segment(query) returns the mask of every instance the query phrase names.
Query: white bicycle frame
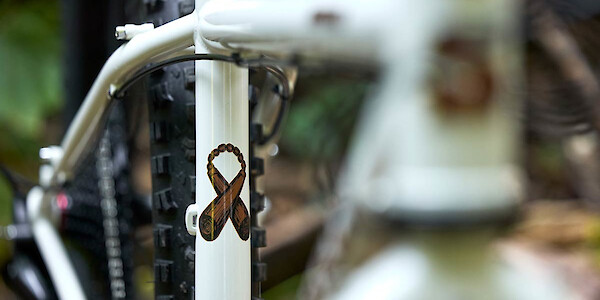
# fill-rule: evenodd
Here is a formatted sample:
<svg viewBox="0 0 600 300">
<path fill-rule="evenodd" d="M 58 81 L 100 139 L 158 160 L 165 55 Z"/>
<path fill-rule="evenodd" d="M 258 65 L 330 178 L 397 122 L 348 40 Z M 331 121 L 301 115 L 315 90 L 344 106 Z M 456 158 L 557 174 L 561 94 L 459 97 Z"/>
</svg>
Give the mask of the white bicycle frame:
<svg viewBox="0 0 600 300">
<path fill-rule="evenodd" d="M 60 299 L 85 299 L 84 293 L 53 223 L 52 205 L 57 189 L 71 177 L 102 125 L 102 118 L 112 100 L 112 95 L 137 71 L 146 65 L 191 52 L 228 54 L 239 53 L 248 56 L 263 54 L 281 58 L 298 55 L 308 59 L 323 58 L 359 61 L 382 66 L 383 82 L 397 82 L 408 78 L 408 84 L 420 79 L 424 71 L 421 62 L 427 59 L 429 46 L 443 27 L 451 23 L 452 15 L 442 1 L 377 0 L 372 1 L 352 0 L 279 0 L 197 0 L 195 12 L 157 28 L 138 33 L 129 33 L 132 38 L 115 51 L 105 64 L 87 95 L 60 146 L 46 148 L 41 155 L 49 162 L 40 168 L 40 186 L 29 192 L 27 204 L 34 237 Z M 249 158 L 248 119 L 248 71 L 229 63 L 211 61 L 197 61 L 196 66 L 196 141 L 197 160 L 196 203 L 186 211 L 186 225 L 191 234 L 198 233 L 193 220 L 216 196 L 208 179 L 200 175 L 205 173 L 205 157 L 220 143 L 231 143 L 238 146 L 245 158 Z M 196 272 L 195 283 L 196 299 L 251 299 L 250 239 L 242 242 L 229 221 L 218 239 L 209 243 L 196 234 Z M 239 163 L 232 157 L 224 155 L 214 163 L 226 178 L 232 178 L 239 169 Z M 240 196 L 249 208 L 249 188 L 245 184 Z"/>
</svg>

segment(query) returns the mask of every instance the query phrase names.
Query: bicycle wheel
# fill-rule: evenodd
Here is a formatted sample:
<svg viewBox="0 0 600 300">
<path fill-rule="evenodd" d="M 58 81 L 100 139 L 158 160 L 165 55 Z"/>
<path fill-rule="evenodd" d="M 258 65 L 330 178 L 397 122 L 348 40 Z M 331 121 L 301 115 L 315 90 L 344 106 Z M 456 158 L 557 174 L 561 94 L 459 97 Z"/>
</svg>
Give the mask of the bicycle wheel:
<svg viewBox="0 0 600 300">
<path fill-rule="evenodd" d="M 194 62 L 187 62 L 168 66 L 152 74 L 140 88 L 146 91 L 142 96 L 147 98 L 149 116 L 152 183 L 152 216 L 154 239 L 154 261 L 155 293 L 156 299 L 192 299 L 194 292 L 194 238 L 188 234 L 183 221 L 186 207 L 194 201 L 195 175 L 194 92 Z M 125 15 L 128 23 L 144 23 L 151 22 L 158 26 L 193 12 L 194 0 L 174 1 L 158 1 L 136 0 L 129 2 L 125 9 Z M 140 103 L 142 99 L 129 99 Z"/>
</svg>

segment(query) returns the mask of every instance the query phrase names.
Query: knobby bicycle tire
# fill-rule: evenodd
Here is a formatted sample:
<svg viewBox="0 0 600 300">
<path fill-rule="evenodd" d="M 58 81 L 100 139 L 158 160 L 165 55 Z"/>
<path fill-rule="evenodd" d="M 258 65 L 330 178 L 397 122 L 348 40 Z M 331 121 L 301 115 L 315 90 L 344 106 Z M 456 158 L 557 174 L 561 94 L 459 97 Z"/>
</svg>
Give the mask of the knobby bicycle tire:
<svg viewBox="0 0 600 300">
<path fill-rule="evenodd" d="M 151 159 L 152 195 L 152 215 L 154 246 L 154 291 L 156 299 L 194 299 L 194 238 L 188 234 L 183 221 L 186 207 L 195 200 L 195 127 L 194 84 L 194 62 L 186 62 L 167 66 L 152 74 L 145 80 L 142 95 L 146 100 L 148 107 Z M 135 0 L 124 10 L 129 23 L 142 23 L 151 22 L 157 27 L 192 12 L 194 8 L 194 0 L 162 1 Z"/>
</svg>

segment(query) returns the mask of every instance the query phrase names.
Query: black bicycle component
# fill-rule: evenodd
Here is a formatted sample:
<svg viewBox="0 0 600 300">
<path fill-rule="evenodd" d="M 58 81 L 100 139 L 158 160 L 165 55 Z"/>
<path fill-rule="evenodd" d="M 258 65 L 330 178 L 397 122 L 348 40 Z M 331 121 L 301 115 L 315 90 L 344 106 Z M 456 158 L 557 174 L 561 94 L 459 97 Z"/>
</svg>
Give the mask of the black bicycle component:
<svg viewBox="0 0 600 300">
<path fill-rule="evenodd" d="M 88 299 L 96 299 L 123 298 L 110 293 L 113 284 L 109 275 L 104 222 L 101 205 L 102 198 L 98 187 L 100 183 L 97 170 L 97 151 L 92 150 L 85 158 L 79 169 L 75 171 L 74 179 L 66 185 L 57 198 L 56 206 L 62 210 L 61 232 L 70 258 Z M 102 1 L 92 1 L 62 0 L 62 14 L 64 21 L 64 55 L 66 104 L 65 109 L 65 124 L 69 124 L 107 58 L 120 45 L 113 35 L 115 26 L 123 22 L 123 1 L 114 0 Z M 118 236 L 122 260 L 122 277 L 125 287 L 125 299 L 135 299 L 132 276 L 133 262 L 132 224 L 131 191 L 129 181 L 128 138 L 127 133 L 128 121 L 124 104 L 118 103 L 108 112 L 106 129 L 110 132 L 110 148 L 115 191 L 114 199 L 117 204 Z"/>
<path fill-rule="evenodd" d="M 186 207 L 195 201 L 195 99 L 194 92 L 195 80 L 193 61 L 170 60 L 168 64 L 154 65 L 140 72 L 124 85 L 120 92 L 113 94 L 125 97 L 127 102 L 148 103 L 152 182 L 152 219 L 154 239 L 154 290 L 156 299 L 194 299 L 194 237 L 188 234 L 183 221 Z M 134 0 L 125 9 L 127 23 L 142 23 L 151 22 L 158 26 L 193 12 L 194 0 L 160 1 Z M 124 95 L 123 92 L 137 82 L 135 87 L 142 92 Z M 145 81 L 137 80 L 149 75 Z"/>
<path fill-rule="evenodd" d="M 242 67 L 246 67 L 254 69 L 263 69 L 267 71 L 277 78 L 281 84 L 273 86 L 273 92 L 278 95 L 281 101 L 277 116 L 271 130 L 268 134 L 264 135 L 262 133 L 258 141 L 258 145 L 264 145 L 274 138 L 277 133 L 278 133 L 287 109 L 288 102 L 290 98 L 290 88 L 285 74 L 278 68 L 274 65 L 283 65 L 288 64 L 284 61 L 277 61 L 261 57 L 253 59 L 243 59 L 235 53 L 230 56 L 215 54 L 191 54 L 173 58 L 157 63 L 146 66 L 146 68 L 136 73 L 130 78 L 117 90 L 111 94 L 112 97 L 119 99 L 125 96 L 125 92 L 141 79 L 148 75 L 164 69 L 168 66 L 175 64 L 189 61 L 206 60 L 222 61 L 236 64 Z M 193 65 L 184 69 L 186 84 L 186 88 L 193 89 L 194 73 Z M 249 94 L 250 108 L 253 109 L 257 103 L 256 100 L 257 89 L 250 85 Z M 165 139 L 167 133 L 164 128 L 159 128 L 159 134 L 162 134 L 159 138 Z M 160 86 L 161 91 L 157 90 L 155 92 L 166 92 L 168 85 Z M 170 103 L 175 100 L 170 96 L 164 95 Z M 154 126 L 150 129 L 156 129 Z"/>
<path fill-rule="evenodd" d="M 152 204 L 151 206 L 152 196 L 150 195 L 146 195 L 134 194 L 131 203 L 132 207 L 132 211 L 134 211 L 133 218 L 132 222 L 134 226 L 144 225 L 147 224 L 151 224 L 152 220 Z"/>
<path fill-rule="evenodd" d="M 52 286 L 47 277 L 39 268 L 37 264 L 25 255 L 17 254 L 5 267 L 3 271 L 3 277 L 7 284 L 23 299 L 32 299 L 43 300 L 58 299 L 52 288 Z"/>
<path fill-rule="evenodd" d="M 133 245 L 132 241 L 133 227 L 132 195 L 129 182 L 129 166 L 125 115 L 122 103 L 116 103 L 109 115 L 106 128 L 100 141 L 87 156 L 71 182 L 56 196 L 56 206 L 62 211 L 61 232 L 68 242 L 67 247 L 76 271 L 88 299 L 135 299 L 133 284 Z M 107 214 L 112 215 L 116 209 L 115 219 L 107 218 Z"/>
<path fill-rule="evenodd" d="M 286 61 L 281 61 L 269 59 L 262 57 L 250 59 L 242 59 L 234 53 L 230 56 L 215 54 L 191 54 L 170 58 L 160 62 L 147 65 L 146 67 L 134 74 L 122 84 L 120 88 L 112 92 L 111 95 L 114 98 L 122 98 L 128 89 L 142 78 L 171 65 L 191 61 L 199 61 L 203 60 L 233 63 L 239 66 L 253 69 L 262 68 L 274 74 L 284 84 L 284 88 L 274 87 L 275 91 L 287 99 L 289 95 L 289 89 L 283 72 L 272 66 L 279 65 L 286 65 Z M 185 76 L 189 86 L 191 88 L 195 79 L 193 69 L 186 70 Z"/>
<path fill-rule="evenodd" d="M 29 221 L 26 207 L 25 194 L 21 191 L 20 186 L 24 181 L 20 176 L 2 168 L 2 172 L 10 182 L 13 193 L 12 210 L 13 224 L 4 227 L 2 237 L 11 241 L 14 255 L 2 268 L 2 277 L 7 284 L 15 294 L 24 299 L 58 299 L 51 283 L 38 249 L 33 239 L 31 227 Z"/>
<path fill-rule="evenodd" d="M 290 89 L 285 75 L 281 70 L 273 66 L 278 64 L 282 65 L 287 63 L 284 61 L 276 61 L 262 57 L 253 59 L 243 59 L 238 55 L 234 54 L 230 56 L 215 54 L 191 54 L 165 60 L 161 62 L 149 65 L 144 69 L 136 73 L 130 78 L 117 90 L 113 92 L 111 96 L 118 99 L 123 98 L 127 90 L 142 78 L 155 72 L 162 70 L 167 66 L 188 61 L 207 60 L 221 61 L 225 62 L 234 63 L 242 67 L 246 67 L 254 69 L 263 69 L 269 72 L 282 83 L 273 87 L 273 92 L 278 95 L 281 101 L 277 116 L 272 127 L 271 132 L 265 135 L 261 134 L 258 141 L 258 145 L 264 145 L 274 138 L 279 131 L 286 112 L 290 95 Z M 192 88 L 194 79 L 193 72 L 193 65 L 184 70 L 186 79 L 186 88 Z M 251 110 L 257 105 L 256 95 L 257 91 L 255 87 L 250 86 L 249 93 L 250 108 Z M 167 133 L 164 128 L 158 128 L 162 139 L 166 138 Z M 166 90 L 168 86 L 166 85 L 160 88 Z M 150 128 L 157 130 L 154 126 Z M 173 99 L 168 100 L 173 102 Z"/>
</svg>

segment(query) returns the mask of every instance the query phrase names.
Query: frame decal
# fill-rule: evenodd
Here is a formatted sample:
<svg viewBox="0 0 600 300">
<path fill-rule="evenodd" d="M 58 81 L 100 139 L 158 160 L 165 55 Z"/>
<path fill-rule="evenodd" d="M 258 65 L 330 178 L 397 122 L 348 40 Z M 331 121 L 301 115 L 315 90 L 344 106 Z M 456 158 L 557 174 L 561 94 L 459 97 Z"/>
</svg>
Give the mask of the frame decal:
<svg viewBox="0 0 600 300">
<path fill-rule="evenodd" d="M 216 148 L 212 150 L 208 156 L 207 174 L 212 185 L 217 195 L 209 205 L 207 206 L 198 219 L 198 224 L 201 235 L 206 241 L 213 241 L 218 238 L 228 219 L 230 219 L 240 238 L 244 241 L 248 240 L 249 236 L 249 224 L 250 222 L 248 210 L 240 197 L 241 192 L 246 176 L 246 164 L 244 160 L 243 155 L 239 149 L 230 143 L 226 144 L 221 144 Z M 241 168 L 237 175 L 229 183 L 214 165 L 213 161 L 220 153 L 229 152 L 234 154 L 240 164 Z"/>
</svg>

